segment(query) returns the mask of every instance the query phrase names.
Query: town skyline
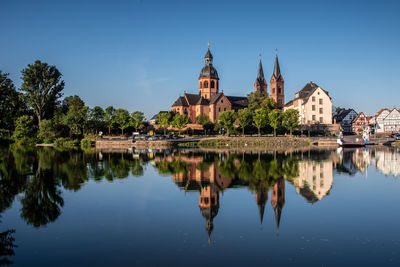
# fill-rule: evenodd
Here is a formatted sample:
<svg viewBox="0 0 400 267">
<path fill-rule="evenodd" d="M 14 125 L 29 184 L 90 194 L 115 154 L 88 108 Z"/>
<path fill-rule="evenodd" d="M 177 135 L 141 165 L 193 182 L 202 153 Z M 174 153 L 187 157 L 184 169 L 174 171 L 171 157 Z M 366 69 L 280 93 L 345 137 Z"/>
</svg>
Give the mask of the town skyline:
<svg viewBox="0 0 400 267">
<path fill-rule="evenodd" d="M 265 76 L 268 80 L 272 74 L 276 47 L 278 51 L 281 70 L 285 77 L 285 103 L 307 83 L 313 81 L 329 92 L 333 105 L 362 111 L 368 115 L 374 115 L 382 108 L 399 108 L 396 96 L 400 81 L 396 77 L 399 68 L 400 55 L 397 50 L 400 40 L 395 32 L 400 19 L 395 16 L 400 4 L 388 1 L 384 6 L 375 1 L 363 2 L 363 6 L 351 1 L 345 8 L 338 3 L 321 6 L 312 1 L 301 5 L 293 2 L 281 13 L 285 5 L 254 2 L 245 5 L 204 2 L 211 5 L 218 17 L 201 12 L 191 3 L 184 4 L 141 1 L 114 5 L 102 2 L 96 5 L 61 3 L 56 6 L 44 5 L 31 5 L 23 1 L 13 2 L 7 0 L 4 6 L 5 14 L 0 20 L 7 26 L 2 37 L 8 37 L 2 46 L 2 71 L 9 73 L 17 88 L 21 86 L 20 71 L 37 59 L 56 65 L 61 72 L 66 83 L 64 96 L 79 95 L 91 107 L 98 105 L 104 108 L 109 105 L 126 108 L 130 111 L 142 110 L 148 119 L 160 110 L 169 110 L 172 102 L 185 91 L 193 93 L 197 91 L 198 70 L 202 67 L 204 52 L 209 41 L 214 57 L 214 64 L 220 75 L 220 89 L 230 95 L 245 96 L 252 90 L 258 67 L 259 57 L 261 52 Z M 326 19 L 322 12 L 326 8 L 332 16 L 336 11 L 334 19 Z M 312 16 L 303 16 L 304 12 L 310 12 Z M 29 8 L 31 12 L 27 14 L 23 11 Z M 259 9 L 269 15 L 261 15 Z M 29 21 L 31 27 L 25 27 Z"/>
</svg>

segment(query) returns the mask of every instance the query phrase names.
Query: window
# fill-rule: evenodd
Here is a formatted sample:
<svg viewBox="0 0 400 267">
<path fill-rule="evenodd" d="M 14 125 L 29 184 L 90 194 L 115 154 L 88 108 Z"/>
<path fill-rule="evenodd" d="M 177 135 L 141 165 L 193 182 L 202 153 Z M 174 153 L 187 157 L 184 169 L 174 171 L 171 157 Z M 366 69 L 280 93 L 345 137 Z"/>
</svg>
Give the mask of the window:
<svg viewBox="0 0 400 267">
<path fill-rule="evenodd" d="M 223 103 L 223 100 L 221 98 L 221 103 Z"/>
<path fill-rule="evenodd" d="M 319 99 L 319 104 L 322 105 L 323 103 L 323 99 Z"/>
<path fill-rule="evenodd" d="M 226 111 L 226 108 L 224 108 L 224 111 Z"/>
<path fill-rule="evenodd" d="M 320 123 L 323 123 L 323 117 L 320 117 L 319 120 Z"/>
<path fill-rule="evenodd" d="M 219 113 L 221 110 L 220 106 L 218 109 Z"/>
<path fill-rule="evenodd" d="M 312 99 L 313 102 L 315 102 L 315 96 L 313 96 Z"/>
<path fill-rule="evenodd" d="M 215 86 L 215 85 L 214 81 L 211 81 L 211 88 L 214 88 Z"/>
<path fill-rule="evenodd" d="M 315 121 L 316 120 L 316 116 L 314 115 L 312 115 L 312 120 Z"/>
<path fill-rule="evenodd" d="M 199 87 L 202 88 L 202 83 L 201 81 Z"/>
<path fill-rule="evenodd" d="M 319 113 L 322 114 L 323 114 L 323 108 L 319 108 Z"/>
<path fill-rule="evenodd" d="M 281 94 L 281 89 L 282 88 L 278 87 L 278 93 Z"/>
<path fill-rule="evenodd" d="M 312 111 L 315 111 L 315 105 L 312 105 Z"/>
<path fill-rule="evenodd" d="M 204 83 L 204 88 L 208 88 L 208 82 L 206 80 Z"/>
<path fill-rule="evenodd" d="M 272 88 L 272 93 L 275 93 L 275 88 Z"/>
</svg>

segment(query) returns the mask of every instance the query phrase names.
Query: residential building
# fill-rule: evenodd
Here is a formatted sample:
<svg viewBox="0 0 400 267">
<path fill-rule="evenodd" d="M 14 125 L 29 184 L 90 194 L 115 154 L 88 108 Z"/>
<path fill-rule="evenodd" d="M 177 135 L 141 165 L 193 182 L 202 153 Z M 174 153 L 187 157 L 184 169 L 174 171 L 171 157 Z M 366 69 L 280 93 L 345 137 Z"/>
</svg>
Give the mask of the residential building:
<svg viewBox="0 0 400 267">
<path fill-rule="evenodd" d="M 333 118 L 336 123 L 340 124 L 343 132 L 346 133 L 351 133 L 352 131 L 352 125 L 353 121 L 357 116 L 359 114 L 352 109 L 343 109 L 345 110 L 341 110 L 337 115 L 336 114 Z"/>
<path fill-rule="evenodd" d="M 378 111 L 378 112 L 375 116 L 375 132 L 378 133 L 383 133 L 385 132 L 384 125 L 384 120 L 386 117 L 390 112 L 390 110 L 385 108 Z"/>
<path fill-rule="evenodd" d="M 400 114 L 399 110 L 395 109 L 391 110 L 389 114 L 383 119 L 383 122 L 384 132 L 390 133 L 388 132 L 400 132 Z"/>
<path fill-rule="evenodd" d="M 369 128 L 369 121 L 367 117 L 363 112 L 360 112 L 354 119 L 352 123 L 352 132 L 357 133 L 355 134 L 361 135 L 365 129 Z"/>
<path fill-rule="evenodd" d="M 295 99 L 290 101 L 284 106 L 284 110 L 290 109 L 294 109 L 299 112 L 300 120 L 300 124 L 304 125 L 319 124 L 323 124 L 328 125 L 332 124 L 332 102 L 328 92 L 324 90 L 319 86 L 311 81 L 302 89 L 295 94 Z"/>
</svg>

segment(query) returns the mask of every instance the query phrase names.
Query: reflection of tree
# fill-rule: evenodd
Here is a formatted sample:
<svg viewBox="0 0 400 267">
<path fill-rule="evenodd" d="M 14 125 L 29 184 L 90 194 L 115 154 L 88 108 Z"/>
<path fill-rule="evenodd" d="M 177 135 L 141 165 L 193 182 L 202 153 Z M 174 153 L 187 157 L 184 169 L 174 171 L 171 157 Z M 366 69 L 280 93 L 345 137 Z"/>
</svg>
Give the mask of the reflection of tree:
<svg viewBox="0 0 400 267">
<path fill-rule="evenodd" d="M 6 230 L 8 231 L 1 232 L 0 235 L 0 266 L 5 265 L 11 265 L 13 262 L 7 258 L 10 256 L 12 256 L 15 254 L 14 249 L 18 246 L 14 245 L 15 238 L 14 240 L 13 234 L 15 233 L 15 230 Z"/>
<path fill-rule="evenodd" d="M 143 176 L 144 172 L 144 169 L 142 164 L 139 159 L 135 159 L 134 161 L 133 159 L 132 165 L 131 174 L 136 177 L 138 177 Z"/>
<path fill-rule="evenodd" d="M 34 177 L 28 182 L 24 196 L 21 200 L 22 207 L 21 211 L 21 215 L 29 225 L 30 223 L 35 227 L 45 225 L 56 220 L 61 213 L 60 208 L 64 203 L 63 199 L 61 196 L 61 191 L 57 189 L 58 181 L 55 179 L 51 170 L 41 170 L 39 166 Z"/>
</svg>

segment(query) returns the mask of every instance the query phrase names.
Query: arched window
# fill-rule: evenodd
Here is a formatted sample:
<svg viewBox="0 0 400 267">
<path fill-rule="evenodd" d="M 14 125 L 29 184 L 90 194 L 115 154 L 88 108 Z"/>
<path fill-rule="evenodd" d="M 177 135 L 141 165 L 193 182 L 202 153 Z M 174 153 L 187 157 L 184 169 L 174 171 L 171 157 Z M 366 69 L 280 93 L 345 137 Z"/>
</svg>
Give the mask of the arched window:
<svg viewBox="0 0 400 267">
<path fill-rule="evenodd" d="M 211 81 L 211 88 L 214 88 L 215 86 L 215 85 L 214 81 Z"/>
<path fill-rule="evenodd" d="M 274 95 L 275 91 L 275 88 L 272 88 L 272 92 Z"/>
<path fill-rule="evenodd" d="M 202 88 L 202 82 L 200 82 L 199 87 Z"/>
<path fill-rule="evenodd" d="M 281 89 L 282 88 L 278 87 L 278 93 L 281 94 Z"/>
<path fill-rule="evenodd" d="M 208 81 L 205 81 L 204 84 L 204 88 L 208 88 Z"/>
</svg>

